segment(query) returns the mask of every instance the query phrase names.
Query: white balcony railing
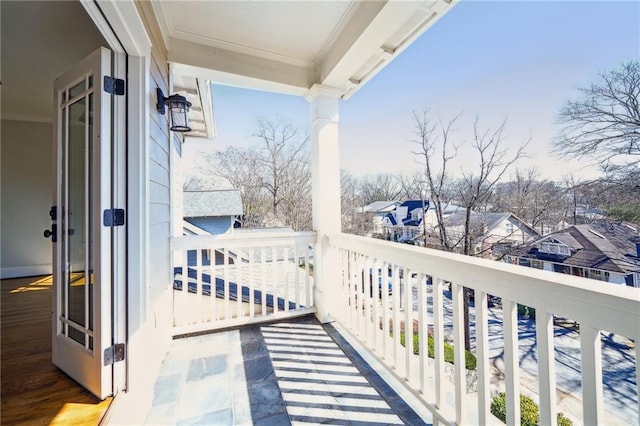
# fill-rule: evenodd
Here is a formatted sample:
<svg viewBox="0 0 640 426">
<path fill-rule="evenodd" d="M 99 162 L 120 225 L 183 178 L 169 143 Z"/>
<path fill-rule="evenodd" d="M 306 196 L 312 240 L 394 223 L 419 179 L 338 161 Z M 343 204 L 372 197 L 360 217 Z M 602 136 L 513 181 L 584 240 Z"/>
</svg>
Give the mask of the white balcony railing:
<svg viewBox="0 0 640 426">
<path fill-rule="evenodd" d="M 317 237 L 312 232 L 290 233 L 263 232 L 246 234 L 242 233 L 213 236 L 192 236 L 176 237 L 171 240 L 174 280 L 173 285 L 174 335 L 217 329 L 307 314 L 315 312 L 313 296 L 313 246 Z"/>
<path fill-rule="evenodd" d="M 536 386 L 532 395 L 540 404 L 540 423 L 555 425 L 559 402 L 556 398 L 557 378 L 558 352 L 556 346 L 558 330 L 553 319 L 568 318 L 580 325 L 574 358 L 582 409 L 575 419 L 584 424 L 639 424 L 638 393 L 640 348 L 630 349 L 623 354 L 631 368 L 619 382 L 603 384 L 602 330 L 626 338 L 630 346 L 640 340 L 640 292 L 636 289 L 492 261 L 339 233 L 322 241 L 338 254 L 339 263 L 326 265 L 329 277 L 339 277 L 322 284 L 332 305 L 327 308 L 341 330 L 348 332 L 422 400 L 433 414 L 434 423 L 487 424 L 495 421 L 489 411 L 491 398 L 496 391 L 496 383 L 491 381 L 492 364 L 499 364 L 503 374 L 499 388 L 507 393 L 507 424 L 520 424 L 519 393 L 531 393 L 531 386 L 521 386 L 521 375 L 529 374 L 522 364 L 519 336 L 518 304 L 535 308 L 536 314 L 529 333 L 535 366 Z M 316 243 L 316 233 L 271 233 L 176 237 L 171 241 L 174 266 L 174 334 L 211 330 L 283 318 L 315 312 L 313 265 L 313 247 Z M 475 290 L 475 305 L 471 308 L 472 346 L 477 358 L 477 378 L 471 392 L 463 351 L 455 350 L 454 366 L 444 362 L 445 340 L 451 340 L 456 349 L 464 346 L 463 286 Z M 631 418 L 612 420 L 606 413 L 603 394 L 617 389 L 617 404 L 635 407 Z M 406 342 L 413 342 L 414 331 L 419 336 L 419 355 L 413 354 L 413 344 L 401 345 L 398 330 L 404 330 Z M 434 359 L 427 357 L 427 335 L 433 336 Z M 502 307 L 488 307 L 488 300 L 500 298 Z M 496 347 L 500 360 L 496 362 Z"/>
<path fill-rule="evenodd" d="M 341 278 L 334 291 L 340 293 L 341 306 L 332 313 L 339 323 L 425 402 L 434 415 L 434 423 L 486 424 L 494 421 L 489 411 L 492 392 L 490 385 L 490 345 L 495 345 L 495 322 L 501 322 L 503 345 L 504 376 L 503 389 L 506 393 L 508 424 L 520 424 L 519 395 L 521 391 L 517 304 L 535 308 L 534 358 L 537 362 L 537 391 L 540 408 L 540 424 L 556 425 L 556 362 L 554 348 L 554 317 L 568 318 L 579 323 L 578 368 L 581 375 L 582 418 L 577 421 L 584 424 L 640 424 L 640 417 L 614 421 L 604 416 L 601 330 L 628 338 L 630 347 L 640 339 L 640 293 L 636 289 L 491 261 L 367 238 L 340 234 L 329 238 L 330 246 L 339 251 Z M 475 290 L 473 337 L 477 362 L 477 393 L 468 391 L 463 350 L 456 350 L 464 346 L 463 286 Z M 640 377 L 636 361 L 640 352 L 637 346 L 632 350 L 631 372 L 621 382 L 621 404 L 631 403 L 631 410 L 638 410 L 638 384 Z M 455 347 L 453 385 L 445 378 L 444 341 L 452 336 Z M 419 337 L 419 355 L 414 355 L 412 344 L 401 346 L 399 329 L 406 333 L 405 342 L 413 342 L 414 329 Z M 431 328 L 434 341 L 434 360 L 427 359 L 427 335 Z M 502 309 L 488 306 L 488 296 L 501 298 Z M 501 311 L 500 321 L 495 321 L 496 310 Z"/>
</svg>

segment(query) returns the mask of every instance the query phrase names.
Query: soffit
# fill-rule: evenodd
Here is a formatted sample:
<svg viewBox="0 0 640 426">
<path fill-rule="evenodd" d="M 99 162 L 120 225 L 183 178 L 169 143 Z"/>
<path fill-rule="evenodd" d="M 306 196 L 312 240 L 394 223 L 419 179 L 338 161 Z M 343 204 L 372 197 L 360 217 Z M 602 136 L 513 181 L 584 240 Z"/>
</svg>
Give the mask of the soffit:
<svg viewBox="0 0 640 426">
<path fill-rule="evenodd" d="M 356 1 L 343 1 L 213 1 L 205 2 L 175 1 L 165 1 L 154 3 L 162 15 L 165 31 L 173 38 L 195 42 L 206 45 L 300 66 L 307 66 L 313 64 L 331 42 L 333 37 L 340 32 L 344 23 L 348 21 L 355 9 Z"/>
<path fill-rule="evenodd" d="M 169 61 L 176 65 L 175 72 L 208 79 L 219 83 L 303 95 L 315 84 L 336 88 L 346 98 L 370 79 L 391 60 L 448 11 L 457 0 L 410 0 L 262 1 L 181 1 L 151 0 L 168 50 Z"/>
</svg>

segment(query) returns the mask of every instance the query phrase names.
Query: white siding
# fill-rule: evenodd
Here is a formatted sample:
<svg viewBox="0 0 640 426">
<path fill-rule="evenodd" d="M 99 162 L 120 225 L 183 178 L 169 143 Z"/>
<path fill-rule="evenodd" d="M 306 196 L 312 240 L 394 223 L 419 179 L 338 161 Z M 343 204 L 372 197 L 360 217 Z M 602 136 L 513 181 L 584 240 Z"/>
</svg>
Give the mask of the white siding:
<svg viewBox="0 0 640 426">
<path fill-rule="evenodd" d="M 170 193 L 170 137 L 168 127 L 167 115 L 160 115 L 155 108 L 155 87 L 161 88 L 165 94 L 169 93 L 168 66 L 164 60 L 158 58 L 159 54 L 153 51 L 150 67 L 150 75 L 149 102 L 152 104 L 150 108 L 149 134 L 149 258 L 151 262 L 148 279 L 149 293 L 149 305 L 153 307 L 171 283 L 171 277 L 170 270 L 171 266 L 169 242 L 171 225 Z"/>
</svg>

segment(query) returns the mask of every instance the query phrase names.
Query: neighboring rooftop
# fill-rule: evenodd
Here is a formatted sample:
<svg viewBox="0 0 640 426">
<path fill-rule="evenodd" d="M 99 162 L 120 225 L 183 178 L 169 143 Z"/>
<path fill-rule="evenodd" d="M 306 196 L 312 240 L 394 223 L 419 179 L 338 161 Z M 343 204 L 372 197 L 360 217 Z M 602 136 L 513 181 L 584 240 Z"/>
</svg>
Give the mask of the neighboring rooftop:
<svg viewBox="0 0 640 426">
<path fill-rule="evenodd" d="M 184 217 L 188 218 L 193 217 L 209 217 L 232 216 L 238 216 L 243 214 L 241 194 L 239 190 L 212 190 L 208 191 L 184 191 Z"/>
<path fill-rule="evenodd" d="M 552 261 L 578 267 L 598 269 L 621 273 L 640 272 L 640 257 L 637 250 L 636 243 L 640 242 L 640 227 L 626 222 L 600 222 L 592 224 L 575 225 L 557 232 L 549 234 L 538 240 L 514 250 L 510 255 Z M 538 250 L 537 246 L 542 242 L 553 242 L 554 240 L 569 247 L 572 252 L 568 255 L 545 253 Z"/>
<path fill-rule="evenodd" d="M 390 212 L 395 209 L 396 206 L 400 204 L 398 201 L 375 201 L 363 207 L 362 210 L 364 212 L 379 213 L 386 212 Z"/>
</svg>

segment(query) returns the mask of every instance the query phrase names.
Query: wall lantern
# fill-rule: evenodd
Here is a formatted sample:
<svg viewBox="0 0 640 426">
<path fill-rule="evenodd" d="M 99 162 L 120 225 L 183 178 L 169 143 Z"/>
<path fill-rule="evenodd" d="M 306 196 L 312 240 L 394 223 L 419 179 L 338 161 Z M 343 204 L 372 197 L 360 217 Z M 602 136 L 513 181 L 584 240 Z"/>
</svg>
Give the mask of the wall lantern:
<svg viewBox="0 0 640 426">
<path fill-rule="evenodd" d="M 189 108 L 193 105 L 183 96 L 176 94 L 166 97 L 160 88 L 157 88 L 157 109 L 160 114 L 165 115 L 165 107 L 169 107 L 170 116 L 171 130 L 178 132 L 188 132 L 192 130 L 189 126 L 188 117 Z"/>
</svg>

